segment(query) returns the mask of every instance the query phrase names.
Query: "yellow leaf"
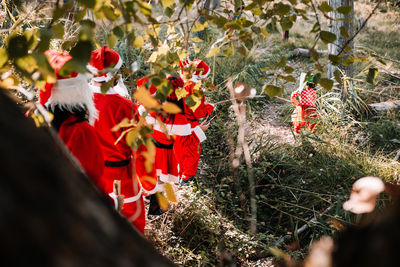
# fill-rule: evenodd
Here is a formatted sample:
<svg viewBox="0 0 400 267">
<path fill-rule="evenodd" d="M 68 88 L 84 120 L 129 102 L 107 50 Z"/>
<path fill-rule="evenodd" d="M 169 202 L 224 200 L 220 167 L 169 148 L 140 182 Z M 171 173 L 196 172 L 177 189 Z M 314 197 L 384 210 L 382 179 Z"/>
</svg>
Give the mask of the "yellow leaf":
<svg viewBox="0 0 400 267">
<path fill-rule="evenodd" d="M 155 52 L 152 53 L 148 60 L 148 62 L 152 63 L 156 62 L 157 58 L 159 54 L 156 50 Z"/>
<path fill-rule="evenodd" d="M 176 33 L 176 31 L 173 25 L 168 25 L 167 35 L 172 35 Z"/>
<path fill-rule="evenodd" d="M 182 111 L 181 108 L 179 108 L 176 104 L 169 102 L 167 102 L 162 105 L 162 108 L 165 112 L 173 114 L 178 113 Z"/>
<path fill-rule="evenodd" d="M 200 49 L 194 45 L 193 46 L 195 53 L 199 53 L 200 51 Z"/>
<path fill-rule="evenodd" d="M 193 88 L 194 91 L 198 90 L 202 90 L 201 89 L 202 82 L 200 81 L 198 82 L 197 82 Z"/>
<path fill-rule="evenodd" d="M 145 168 L 147 172 L 151 172 L 153 167 L 153 164 L 155 160 L 155 156 L 156 150 L 155 146 L 153 142 L 149 137 L 146 141 L 146 151 L 142 152 L 142 154 L 145 158 Z"/>
<path fill-rule="evenodd" d="M 167 54 L 167 53 L 169 50 L 170 49 L 167 43 L 163 44 L 159 49 L 158 48 L 159 54 L 163 54 L 163 55 Z"/>
<path fill-rule="evenodd" d="M 151 96 L 150 92 L 142 85 L 136 91 L 133 96 L 135 99 L 147 109 L 156 108 L 160 106 L 157 100 Z"/>
<path fill-rule="evenodd" d="M 192 31 L 194 32 L 203 31 L 207 25 L 207 22 L 201 23 L 202 22 L 198 22 L 193 26 Z"/>
<path fill-rule="evenodd" d="M 135 125 L 127 118 L 124 118 L 123 120 L 112 128 L 111 131 L 117 131 L 121 128 L 125 128 L 130 127 Z"/>
<path fill-rule="evenodd" d="M 0 81 L 0 87 L 8 89 L 12 89 L 14 86 L 14 79 L 11 77 L 9 77 L 5 79 Z"/>
<path fill-rule="evenodd" d="M 188 92 L 183 88 L 176 90 L 175 93 L 177 97 L 178 101 L 179 100 L 187 96 L 188 94 Z"/>
<path fill-rule="evenodd" d="M 167 198 L 170 202 L 177 202 L 176 194 L 175 193 L 171 184 L 170 183 L 166 183 L 165 186 L 165 190 Z"/>
<path fill-rule="evenodd" d="M 190 107 L 194 112 L 201 104 L 201 97 L 199 97 L 192 95 L 192 99 L 194 100 L 195 104 L 194 106 Z"/>
<path fill-rule="evenodd" d="M 137 128 L 132 128 L 122 133 L 121 136 L 123 136 L 127 131 L 126 138 L 126 143 L 129 145 L 127 146 L 133 147 L 136 142 L 137 136 L 138 138 L 138 133 Z M 119 141 L 118 139 L 116 142 L 116 144 L 118 140 Z"/>
<path fill-rule="evenodd" d="M 144 44 L 144 40 L 142 36 L 137 36 L 134 41 L 133 46 L 137 49 L 143 48 L 142 47 Z"/>
<path fill-rule="evenodd" d="M 212 47 L 206 56 L 208 58 L 213 56 L 217 54 L 218 52 L 219 54 L 220 48 L 217 46 L 213 46 L 215 47 Z"/>
<path fill-rule="evenodd" d="M 203 42 L 203 40 L 197 37 L 191 39 L 193 40 L 191 41 L 196 42 Z"/>
<path fill-rule="evenodd" d="M 180 60 L 183 60 L 187 58 L 188 54 L 187 50 L 181 49 L 183 50 L 178 50 L 178 53 L 177 51 Z"/>
<path fill-rule="evenodd" d="M 163 210 L 167 210 L 169 205 L 167 200 L 162 193 L 158 192 L 156 194 L 160 208 Z"/>
<path fill-rule="evenodd" d="M 174 0 L 161 0 L 162 4 L 163 7 L 166 8 L 171 6 L 175 3 Z"/>
</svg>

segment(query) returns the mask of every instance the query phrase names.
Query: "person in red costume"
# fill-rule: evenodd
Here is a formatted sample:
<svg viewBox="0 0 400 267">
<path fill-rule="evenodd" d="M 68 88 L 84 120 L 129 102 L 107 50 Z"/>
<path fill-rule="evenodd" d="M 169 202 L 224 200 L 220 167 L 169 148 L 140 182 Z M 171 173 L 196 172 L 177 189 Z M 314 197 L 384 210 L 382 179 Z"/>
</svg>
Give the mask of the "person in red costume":
<svg viewBox="0 0 400 267">
<path fill-rule="evenodd" d="M 99 113 L 99 119 L 95 121 L 94 125 L 99 137 L 104 156 L 104 173 L 103 177 L 106 191 L 111 197 L 115 198 L 113 191 L 114 180 L 121 180 L 121 194 L 124 195 L 124 204 L 121 212 L 140 232 L 144 233 L 145 221 L 145 211 L 143 199 L 143 193 L 145 189 L 150 191 L 154 189 L 155 185 L 150 183 L 142 184 L 140 178 L 146 176 L 155 177 L 155 169 L 151 173 L 147 173 L 144 167 L 144 158 L 140 152 L 145 151 L 146 148 L 142 145 L 136 153 L 122 140 L 116 143 L 124 129 L 114 131 L 110 130 L 116 125 L 126 118 L 130 120 L 138 120 L 137 111 L 131 100 L 124 98 L 126 92 L 119 96 L 117 88 L 127 88 L 122 83 L 122 79 L 117 79 L 115 76 L 122 64 L 122 60 L 118 53 L 106 46 L 93 51 L 89 62 L 91 71 L 98 74 L 92 80 L 89 86 L 94 93 L 94 101 Z M 101 91 L 101 84 L 113 80 L 113 84 L 104 95 Z M 103 73 L 104 69 L 113 69 L 111 72 Z M 132 172 L 135 167 L 135 173 Z"/>
<path fill-rule="evenodd" d="M 63 141 L 72 154 L 77 159 L 88 176 L 103 193 L 104 191 L 104 184 L 102 180 L 104 159 L 98 138 L 95 130 L 89 122 L 93 123 L 97 115 L 97 111 L 93 102 L 93 94 L 88 86 L 88 79 L 87 75 L 72 72 L 69 76 L 60 76 L 59 71 L 64 64 L 72 58 L 69 54 L 51 50 L 45 52 L 50 64 L 55 70 L 57 81 L 54 83 L 45 83 L 45 90 L 40 91 L 39 102 L 53 113 L 54 117 L 52 121 L 52 125 L 57 131 L 61 140 Z"/>
<path fill-rule="evenodd" d="M 207 139 L 206 138 L 204 131 L 208 128 L 209 124 L 200 124 L 199 119 L 208 117 L 213 111 L 215 107 L 211 104 L 206 104 L 204 94 L 201 88 L 197 90 L 202 96 L 199 104 L 193 107 L 189 107 L 186 103 L 184 107 L 184 112 L 187 119 L 191 126 L 192 134 L 187 136 L 179 136 L 175 139 L 174 148 L 179 167 L 179 177 L 180 175 L 179 183 L 185 185 L 191 181 L 196 174 L 201 152 L 201 147 L 200 143 Z M 187 94 L 183 99 L 185 104 L 187 98 L 193 96 L 196 90 L 195 87 L 198 82 L 203 82 L 208 76 L 210 72 L 210 68 L 203 60 L 195 59 L 192 63 L 187 60 L 180 62 L 182 79 L 187 79 L 190 75 L 190 79 L 186 80 L 185 89 Z M 195 68 L 191 76 L 186 70 L 190 67 L 190 63 Z"/>
<path fill-rule="evenodd" d="M 312 75 L 309 80 L 306 84 L 304 88 L 300 88 L 293 92 L 291 96 L 291 101 L 295 108 L 292 117 L 293 126 L 296 133 L 299 133 L 302 127 L 307 126 L 311 131 L 315 133 L 315 125 L 316 125 L 315 121 L 318 116 L 316 107 L 316 103 L 317 97 L 314 80 L 314 75 Z"/>
<path fill-rule="evenodd" d="M 172 90 L 166 98 L 166 101 L 173 103 L 179 107 L 182 112 L 174 114 L 158 114 L 155 112 L 149 112 L 142 106 L 139 107 L 139 111 L 142 116 L 145 116 L 147 123 L 153 125 L 153 131 L 152 135 L 156 148 L 156 154 L 155 165 L 161 188 L 164 183 L 170 182 L 175 183 L 179 182 L 178 171 L 178 165 L 173 148 L 174 140 L 177 136 L 187 136 L 191 134 L 191 128 L 184 113 L 184 108 L 183 99 L 178 100 L 175 91 L 179 88 L 184 88 L 184 81 L 180 78 L 172 76 L 168 76 L 167 79 L 172 85 Z M 155 195 L 151 195 L 150 200 L 149 215 L 159 215 L 164 212 L 160 207 L 156 198 Z M 153 85 L 149 83 L 149 78 L 145 77 L 137 80 L 137 86 L 139 87 L 143 85 L 149 90 L 150 94 L 155 95 L 157 92 L 157 88 Z M 163 124 L 163 126 L 161 125 L 160 120 Z"/>
</svg>

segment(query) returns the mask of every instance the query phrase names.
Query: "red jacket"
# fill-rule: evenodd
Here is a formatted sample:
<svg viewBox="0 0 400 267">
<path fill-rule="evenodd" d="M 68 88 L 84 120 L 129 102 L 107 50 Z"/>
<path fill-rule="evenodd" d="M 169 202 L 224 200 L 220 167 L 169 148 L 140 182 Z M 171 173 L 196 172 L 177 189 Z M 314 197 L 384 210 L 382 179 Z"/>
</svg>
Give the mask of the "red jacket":
<svg viewBox="0 0 400 267">
<path fill-rule="evenodd" d="M 85 121 L 79 121 L 78 117 L 72 115 L 62 123 L 58 132 L 60 137 L 72 154 L 76 157 L 87 174 L 101 191 L 104 191 L 104 184 L 101 178 L 102 178 L 104 167 L 104 159 L 100 144 L 95 129 L 90 124 Z"/>
</svg>

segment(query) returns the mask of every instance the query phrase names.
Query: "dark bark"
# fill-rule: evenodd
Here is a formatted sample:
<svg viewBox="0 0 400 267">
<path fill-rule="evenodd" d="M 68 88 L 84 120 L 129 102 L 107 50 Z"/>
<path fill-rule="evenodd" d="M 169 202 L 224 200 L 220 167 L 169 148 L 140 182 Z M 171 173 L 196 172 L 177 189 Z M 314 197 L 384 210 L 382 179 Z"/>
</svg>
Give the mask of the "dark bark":
<svg viewBox="0 0 400 267">
<path fill-rule="evenodd" d="M 85 266 L 114 266 L 174 266 L 167 259 L 159 254 L 146 239 L 112 208 L 105 196 L 100 193 L 86 176 L 74 169 L 51 138 L 46 128 L 36 128 L 32 120 L 24 117 L 14 101 L 9 98 L 5 90 L 0 89 L 0 155 L 1 160 L 0 177 L 0 247 L 2 262 L 8 262 L 12 266 Z"/>
</svg>

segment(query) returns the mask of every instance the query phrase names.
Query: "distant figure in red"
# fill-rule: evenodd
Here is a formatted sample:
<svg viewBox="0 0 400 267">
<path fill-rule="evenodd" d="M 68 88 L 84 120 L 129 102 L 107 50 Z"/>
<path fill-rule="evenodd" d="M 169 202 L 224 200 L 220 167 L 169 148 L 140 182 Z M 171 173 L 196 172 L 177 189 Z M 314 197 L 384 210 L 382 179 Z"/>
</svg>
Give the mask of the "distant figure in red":
<svg viewBox="0 0 400 267">
<path fill-rule="evenodd" d="M 64 64 L 72 58 L 69 54 L 64 53 L 52 50 L 49 50 L 44 53 L 48 58 L 51 66 L 55 69 L 57 80 L 54 84 L 48 83 L 45 84 L 45 91 L 40 90 L 40 98 L 39 102 L 52 112 L 54 116 L 52 122 L 52 126 L 57 130 L 60 137 L 72 154 L 79 162 L 88 176 L 97 186 L 100 190 L 104 192 L 104 184 L 101 179 L 103 174 L 103 156 L 99 141 L 95 130 L 89 122 L 93 123 L 97 115 L 97 111 L 93 102 L 93 94 L 88 86 L 88 79 L 86 75 L 80 74 L 73 72 L 68 76 L 60 76 L 59 71 Z"/>
<path fill-rule="evenodd" d="M 138 176 L 143 171 L 142 162 L 138 164 L 138 159 L 141 159 L 140 155 L 132 150 L 126 143 L 124 139 L 115 144 L 124 129 L 113 131 L 111 129 L 125 118 L 137 120 L 138 117 L 133 116 L 138 113 L 131 100 L 122 97 L 127 95 L 127 91 L 121 79 L 115 79 L 115 75 L 122 64 L 122 60 L 118 53 L 106 46 L 94 50 L 89 63 L 93 72 L 99 72 L 91 81 L 90 87 L 94 93 L 94 100 L 99 113 L 99 118 L 95 122 L 94 126 L 97 131 L 104 154 L 104 172 L 103 179 L 105 183 L 106 192 L 112 197 L 116 197 L 113 192 L 113 184 L 114 180 L 121 180 L 121 195 L 124 195 L 124 201 L 123 208 L 121 212 L 140 232 L 144 233 L 145 221 L 145 213 L 143 197 L 143 187 Z M 101 84 L 114 80 L 113 84 L 104 95 L 101 91 Z M 112 69 L 113 71 L 102 73 L 105 69 Z M 133 173 L 134 163 L 135 165 L 136 174 Z M 136 157 L 136 163 L 133 161 Z"/>
<path fill-rule="evenodd" d="M 311 131 L 315 133 L 315 130 L 314 130 L 316 123 L 315 121 L 318 116 L 316 106 L 316 101 L 317 97 L 316 92 L 314 80 L 314 75 L 312 75 L 310 79 L 306 84 L 304 88 L 300 88 L 293 92 L 291 96 L 291 101 L 294 106 L 295 104 L 295 109 L 292 115 L 292 120 L 295 133 L 299 133 L 301 128 L 306 125 Z"/>
<path fill-rule="evenodd" d="M 187 60 L 180 62 L 181 69 L 181 77 L 186 81 L 185 88 L 187 95 L 183 98 L 184 106 L 184 110 L 186 118 L 191 125 L 192 134 L 188 136 L 177 136 L 174 145 L 175 154 L 177 159 L 179 168 L 180 184 L 186 185 L 196 174 L 201 152 L 201 147 L 200 143 L 207 139 L 204 132 L 209 126 L 200 125 L 199 119 L 208 117 L 213 111 L 215 107 L 211 104 L 206 104 L 204 94 L 201 88 L 196 91 L 202 95 L 200 103 L 194 107 L 190 107 L 186 104 L 185 100 L 196 92 L 195 87 L 198 82 L 203 82 L 208 76 L 210 72 L 210 68 L 203 60 L 195 59 L 192 63 Z M 185 70 L 191 65 L 195 68 L 191 75 Z M 191 76 L 188 80 L 187 76 Z"/>
</svg>

